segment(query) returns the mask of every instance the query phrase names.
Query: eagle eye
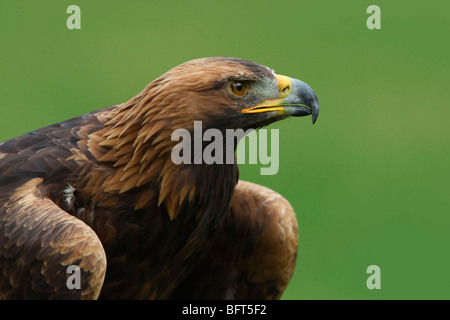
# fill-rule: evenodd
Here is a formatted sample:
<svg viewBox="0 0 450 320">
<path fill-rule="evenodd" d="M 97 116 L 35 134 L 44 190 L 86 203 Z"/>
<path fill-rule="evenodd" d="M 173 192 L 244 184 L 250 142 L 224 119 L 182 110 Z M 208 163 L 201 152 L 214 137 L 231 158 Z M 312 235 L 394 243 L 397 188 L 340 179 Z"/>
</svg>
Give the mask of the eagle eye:
<svg viewBox="0 0 450 320">
<path fill-rule="evenodd" d="M 242 97 L 247 93 L 248 89 L 248 83 L 245 81 L 232 81 L 230 84 L 230 89 L 233 94 L 238 97 Z"/>
</svg>

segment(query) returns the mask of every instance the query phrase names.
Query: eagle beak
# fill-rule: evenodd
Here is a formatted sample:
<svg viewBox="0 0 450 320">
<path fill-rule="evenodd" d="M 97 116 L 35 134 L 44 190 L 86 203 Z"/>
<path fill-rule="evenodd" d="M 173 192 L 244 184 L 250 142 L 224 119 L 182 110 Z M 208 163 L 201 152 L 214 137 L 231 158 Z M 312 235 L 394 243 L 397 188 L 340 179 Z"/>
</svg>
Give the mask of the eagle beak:
<svg viewBox="0 0 450 320">
<path fill-rule="evenodd" d="M 315 93 L 311 87 L 305 83 L 299 80 L 291 78 L 292 88 L 290 94 L 283 100 L 282 105 L 285 110 L 287 115 L 294 116 L 301 116 L 312 115 L 312 123 L 314 124 L 318 118 L 319 110 L 319 102 L 317 97 Z"/>
<path fill-rule="evenodd" d="M 276 75 L 278 82 L 278 87 L 280 94 L 280 98 L 267 100 L 256 106 L 242 110 L 242 113 L 259 113 L 272 111 L 276 111 L 280 114 L 288 116 L 300 117 L 303 116 L 312 115 L 312 122 L 315 123 L 318 117 L 319 111 L 319 104 L 317 96 L 311 87 L 305 83 L 299 80 L 280 75 Z"/>
</svg>

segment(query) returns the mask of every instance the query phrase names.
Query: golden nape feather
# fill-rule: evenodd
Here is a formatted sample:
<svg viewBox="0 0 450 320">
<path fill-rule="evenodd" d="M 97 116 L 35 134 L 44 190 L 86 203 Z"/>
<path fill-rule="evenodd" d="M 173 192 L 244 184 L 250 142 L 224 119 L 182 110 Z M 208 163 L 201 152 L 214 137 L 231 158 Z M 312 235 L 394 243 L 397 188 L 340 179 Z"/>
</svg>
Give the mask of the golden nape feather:
<svg viewBox="0 0 450 320">
<path fill-rule="evenodd" d="M 196 124 L 201 123 L 200 137 L 209 130 L 223 133 L 233 130 L 257 129 L 287 117 L 312 115 L 314 123 L 318 115 L 318 100 L 312 89 L 300 80 L 278 75 L 271 69 L 250 61 L 225 56 L 192 60 L 177 66 L 150 83 L 143 91 L 125 103 L 102 109 L 23 135 L 0 144 L 0 299 L 279 299 L 293 274 L 297 255 L 297 221 L 294 211 L 285 198 L 270 189 L 238 179 L 238 165 L 234 156 L 239 138 L 223 135 L 223 141 L 215 152 L 215 162 L 201 161 L 210 141 L 196 139 Z M 174 151 L 182 145 L 182 162 L 174 160 Z M 189 134 L 193 140 L 174 138 L 175 131 Z M 233 152 L 231 161 L 225 154 L 230 145 Z"/>
</svg>

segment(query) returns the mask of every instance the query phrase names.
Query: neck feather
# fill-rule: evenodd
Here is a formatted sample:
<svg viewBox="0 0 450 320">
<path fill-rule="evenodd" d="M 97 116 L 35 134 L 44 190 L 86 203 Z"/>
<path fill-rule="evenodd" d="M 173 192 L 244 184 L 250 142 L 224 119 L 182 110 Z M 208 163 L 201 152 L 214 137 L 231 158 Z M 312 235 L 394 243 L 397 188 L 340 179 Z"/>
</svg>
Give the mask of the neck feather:
<svg viewBox="0 0 450 320">
<path fill-rule="evenodd" d="M 90 135 L 88 142 L 89 150 L 99 163 L 108 163 L 112 171 L 101 184 L 102 191 L 111 194 L 122 194 L 135 191 L 139 192 L 135 206 L 135 210 L 147 208 L 156 196 L 158 205 L 164 205 L 171 219 L 175 219 L 186 203 L 197 201 L 203 202 L 212 189 L 229 188 L 223 183 L 237 184 L 237 165 L 175 164 L 171 158 L 172 149 L 179 142 L 171 140 L 172 131 L 179 128 L 193 129 L 193 122 L 187 123 L 185 118 L 168 114 L 169 107 L 164 105 L 162 99 L 153 99 L 151 93 L 155 88 L 150 84 L 143 92 L 127 102 L 112 110 L 105 123 L 104 128 Z M 92 176 L 85 179 L 99 184 Z M 156 192 L 149 194 L 149 190 L 156 190 Z M 179 120 L 184 119 L 186 126 Z"/>
</svg>

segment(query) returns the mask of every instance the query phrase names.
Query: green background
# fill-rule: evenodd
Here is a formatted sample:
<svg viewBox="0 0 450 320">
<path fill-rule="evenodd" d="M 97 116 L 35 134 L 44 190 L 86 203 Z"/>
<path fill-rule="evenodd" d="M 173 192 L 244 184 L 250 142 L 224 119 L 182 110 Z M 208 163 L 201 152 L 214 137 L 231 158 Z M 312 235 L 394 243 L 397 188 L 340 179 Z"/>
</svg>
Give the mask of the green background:
<svg viewBox="0 0 450 320">
<path fill-rule="evenodd" d="M 301 79 L 314 89 L 320 99 L 320 116 L 313 127 L 310 118 L 293 118 L 269 126 L 280 130 L 280 170 L 275 176 L 260 176 L 258 165 L 241 165 L 241 178 L 270 187 L 286 197 L 297 212 L 299 221 L 299 253 L 296 271 L 283 299 L 450 299 L 450 233 L 449 158 L 450 134 L 449 115 L 450 86 L 449 2 L 441 1 L 251 1 L 22 1 L 0 0 L 0 141 L 104 107 L 127 101 L 148 83 L 172 67 L 190 59 L 208 56 L 232 56 L 252 60 L 273 68 L 278 73 Z M 381 30 L 368 30 L 366 7 L 375 3 L 381 7 Z M 81 7 L 81 30 L 68 30 L 66 9 L 71 3 Z M 366 268 L 373 263 L 381 268 L 381 290 L 368 290 Z"/>
</svg>

